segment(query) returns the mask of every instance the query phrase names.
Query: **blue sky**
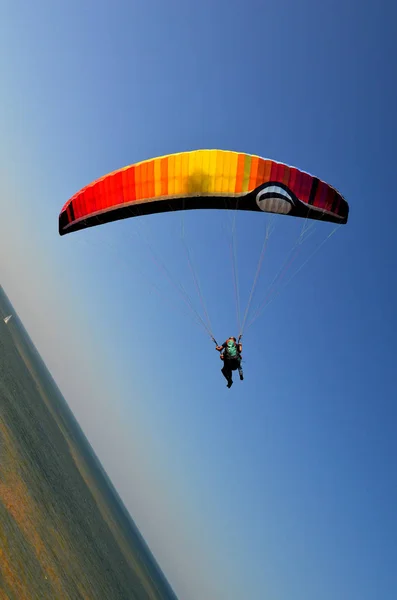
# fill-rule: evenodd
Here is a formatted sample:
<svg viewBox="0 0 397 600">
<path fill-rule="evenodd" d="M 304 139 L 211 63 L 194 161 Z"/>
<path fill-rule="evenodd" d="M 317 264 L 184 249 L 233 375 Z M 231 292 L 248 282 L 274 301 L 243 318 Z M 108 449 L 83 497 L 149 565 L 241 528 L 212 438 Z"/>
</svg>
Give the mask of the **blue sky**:
<svg viewBox="0 0 397 600">
<path fill-rule="evenodd" d="M 207 0 L 199 3 L 70 0 L 64 7 L 50 0 L 33 3 L 16 1 L 3 3 L 0 25 L 0 258 L 1 282 L 132 515 L 181 600 L 256 598 L 309 600 L 390 598 L 396 596 L 397 522 L 395 349 L 397 248 L 395 238 L 396 203 L 393 191 L 396 154 L 395 30 L 397 10 L 393 3 L 325 1 L 277 2 Z M 188 281 L 180 237 L 181 215 L 127 221 L 59 238 L 57 217 L 65 201 L 82 186 L 116 168 L 160 154 L 210 147 L 245 151 L 292 164 L 321 177 L 339 189 L 351 204 L 349 225 L 338 230 L 247 332 L 244 349 L 246 380 L 227 391 L 212 343 L 190 319 L 178 314 L 180 298 L 154 266 L 143 233 L 181 279 Z M 223 341 L 235 328 L 233 284 L 225 232 L 228 216 L 201 212 L 185 215 L 185 226 L 216 335 Z M 236 222 L 241 289 L 246 298 L 263 238 L 262 224 L 251 215 L 239 215 Z M 301 225 L 279 218 L 264 265 L 266 275 L 290 246 Z M 146 280 L 162 285 L 173 309 L 156 295 Z M 168 349 L 160 360 L 157 355 L 159 340 Z M 330 230 L 319 227 L 316 234 L 324 238 Z"/>
</svg>

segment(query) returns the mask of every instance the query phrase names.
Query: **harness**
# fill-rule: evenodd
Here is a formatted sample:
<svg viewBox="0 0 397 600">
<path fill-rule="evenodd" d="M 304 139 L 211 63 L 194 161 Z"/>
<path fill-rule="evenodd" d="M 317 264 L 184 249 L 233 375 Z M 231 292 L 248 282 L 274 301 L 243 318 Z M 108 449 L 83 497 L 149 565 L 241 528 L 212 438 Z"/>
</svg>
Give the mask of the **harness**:
<svg viewBox="0 0 397 600">
<path fill-rule="evenodd" d="M 228 340 L 226 344 L 225 351 L 225 359 L 230 360 L 235 360 L 240 358 L 238 353 L 237 344 L 232 340 Z"/>
</svg>

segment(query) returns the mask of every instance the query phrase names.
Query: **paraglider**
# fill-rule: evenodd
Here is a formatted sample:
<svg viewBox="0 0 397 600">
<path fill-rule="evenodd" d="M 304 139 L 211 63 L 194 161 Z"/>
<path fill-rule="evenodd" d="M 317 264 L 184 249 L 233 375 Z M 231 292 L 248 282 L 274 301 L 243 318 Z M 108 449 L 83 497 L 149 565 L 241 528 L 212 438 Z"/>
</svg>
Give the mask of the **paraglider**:
<svg viewBox="0 0 397 600">
<path fill-rule="evenodd" d="M 239 338 L 238 342 L 235 337 L 230 337 L 221 345 L 216 346 L 217 351 L 221 352 L 220 357 L 223 362 L 223 366 L 221 371 L 227 381 L 227 387 L 230 388 L 233 384 L 232 371 L 238 370 L 241 382 L 244 379 L 242 365 L 241 367 L 242 355 L 242 345 Z"/>
<path fill-rule="evenodd" d="M 145 160 L 110 173 L 86 186 L 72 196 L 64 205 L 59 216 L 59 232 L 61 236 L 80 230 L 123 219 L 159 213 L 197 209 L 213 209 L 270 213 L 332 223 L 338 226 L 348 223 L 349 205 L 337 190 L 320 179 L 294 167 L 250 154 L 215 149 L 183 152 Z M 215 344 L 224 362 L 222 369 L 228 388 L 232 385 L 232 370 L 238 370 L 241 381 L 244 375 L 241 366 L 241 339 L 258 277 L 262 259 L 262 251 L 243 321 L 239 326 L 238 343 L 235 338 L 230 338 L 221 347 L 216 343 L 208 318 L 206 323 L 199 315 L 198 318 Z M 248 326 L 258 317 L 261 307 L 255 314 Z M 296 246 L 304 240 L 303 229 Z M 270 233 L 266 230 L 264 249 Z M 229 356 L 229 351 L 236 352 L 236 356 Z M 195 277 L 196 288 L 200 291 L 197 279 Z M 202 301 L 207 318 L 207 312 Z"/>
</svg>

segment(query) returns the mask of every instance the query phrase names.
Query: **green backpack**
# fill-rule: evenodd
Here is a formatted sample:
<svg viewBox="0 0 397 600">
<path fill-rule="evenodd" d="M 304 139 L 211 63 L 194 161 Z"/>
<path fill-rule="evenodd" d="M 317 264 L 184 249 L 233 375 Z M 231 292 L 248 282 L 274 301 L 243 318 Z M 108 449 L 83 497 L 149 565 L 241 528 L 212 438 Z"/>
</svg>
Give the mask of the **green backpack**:
<svg viewBox="0 0 397 600">
<path fill-rule="evenodd" d="M 237 347 L 236 343 L 232 340 L 228 340 L 226 346 L 225 350 L 225 354 L 227 359 L 236 359 L 238 356 Z"/>
</svg>

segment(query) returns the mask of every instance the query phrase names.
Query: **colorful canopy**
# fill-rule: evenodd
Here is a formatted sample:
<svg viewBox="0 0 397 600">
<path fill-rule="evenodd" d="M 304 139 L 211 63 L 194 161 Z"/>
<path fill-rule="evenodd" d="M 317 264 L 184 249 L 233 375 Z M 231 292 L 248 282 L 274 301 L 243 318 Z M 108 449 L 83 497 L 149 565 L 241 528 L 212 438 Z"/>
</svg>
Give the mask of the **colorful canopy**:
<svg viewBox="0 0 397 600">
<path fill-rule="evenodd" d="M 159 157 L 128 166 L 102 177 L 82 189 L 66 202 L 59 216 L 59 231 L 60 235 L 104 223 L 130 217 L 162 212 L 189 209 L 233 209 L 270 212 L 343 224 L 347 222 L 349 210 L 348 204 L 337 190 L 317 178 L 290 166 L 249 154 L 220 150 L 198 150 Z"/>
</svg>

